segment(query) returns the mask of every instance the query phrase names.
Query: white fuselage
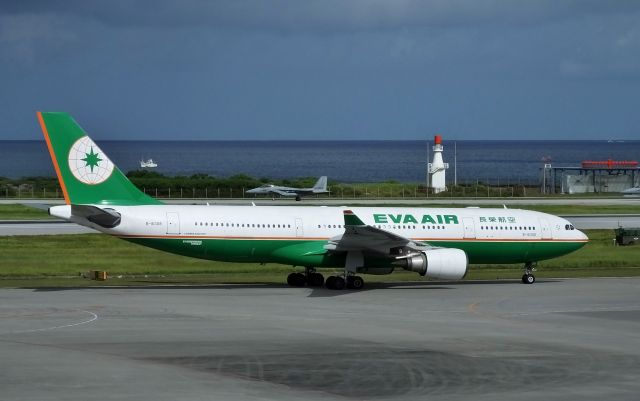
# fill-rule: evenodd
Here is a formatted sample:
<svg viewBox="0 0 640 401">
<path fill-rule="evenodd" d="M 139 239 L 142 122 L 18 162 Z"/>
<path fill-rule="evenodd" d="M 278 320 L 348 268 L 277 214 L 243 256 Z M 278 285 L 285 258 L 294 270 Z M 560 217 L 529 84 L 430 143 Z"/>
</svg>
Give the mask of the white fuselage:
<svg viewBox="0 0 640 401">
<path fill-rule="evenodd" d="M 538 212 L 514 209 L 456 208 L 320 207 L 274 206 L 210 206 L 186 205 L 108 206 L 122 215 L 122 224 L 112 229 L 104 228 L 82 219 L 71 216 L 70 205 L 51 207 L 51 215 L 74 221 L 102 232 L 117 236 L 140 235 L 173 235 L 189 237 L 200 236 L 270 238 L 279 237 L 307 239 L 328 239 L 344 232 L 343 210 L 350 209 L 365 223 L 408 238 L 426 240 L 475 238 L 480 239 L 503 239 L 508 240 L 527 239 L 583 240 L 587 238 L 580 230 L 568 229 L 571 223 L 563 218 Z M 447 221 L 437 216 L 457 216 L 457 222 Z"/>
</svg>

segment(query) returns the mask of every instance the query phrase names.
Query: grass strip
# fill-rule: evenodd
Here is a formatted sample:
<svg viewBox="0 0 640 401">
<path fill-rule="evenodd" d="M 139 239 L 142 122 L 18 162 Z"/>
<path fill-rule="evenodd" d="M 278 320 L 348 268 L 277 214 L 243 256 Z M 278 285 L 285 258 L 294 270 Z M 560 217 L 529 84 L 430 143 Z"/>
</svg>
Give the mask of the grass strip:
<svg viewBox="0 0 640 401">
<path fill-rule="evenodd" d="M 85 234 L 81 235 L 27 236 L 0 237 L 0 286 L 9 287 L 52 286 L 138 285 L 236 283 L 284 283 L 288 273 L 294 270 L 291 266 L 272 264 L 266 265 L 209 261 L 178 256 L 147 248 L 102 234 Z M 539 263 L 537 277 L 605 277 L 640 276 L 640 246 L 621 247 L 612 245 L 613 230 L 587 230 L 591 240 L 583 249 L 568 255 Z M 466 280 L 487 279 L 518 279 L 522 273 L 522 266 L 518 264 L 506 265 L 472 265 Z M 366 276 L 366 282 L 415 281 L 421 279 L 413 273 L 399 271 L 387 276 Z M 82 279 L 80 275 L 91 270 L 109 271 L 110 279 L 105 282 Z M 330 270 L 322 270 L 327 276 Z"/>
</svg>

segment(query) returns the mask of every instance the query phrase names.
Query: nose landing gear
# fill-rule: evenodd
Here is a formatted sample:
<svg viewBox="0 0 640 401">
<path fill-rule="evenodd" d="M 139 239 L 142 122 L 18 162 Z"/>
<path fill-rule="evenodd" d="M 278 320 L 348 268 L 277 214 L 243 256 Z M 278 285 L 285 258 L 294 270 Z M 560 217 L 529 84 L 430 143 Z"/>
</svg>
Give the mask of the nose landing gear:
<svg viewBox="0 0 640 401">
<path fill-rule="evenodd" d="M 536 263 L 534 262 L 526 262 L 524 268 L 524 273 L 521 279 L 523 284 L 531 284 L 535 283 L 535 277 L 533 273 L 536 269 L 535 270 Z"/>
</svg>

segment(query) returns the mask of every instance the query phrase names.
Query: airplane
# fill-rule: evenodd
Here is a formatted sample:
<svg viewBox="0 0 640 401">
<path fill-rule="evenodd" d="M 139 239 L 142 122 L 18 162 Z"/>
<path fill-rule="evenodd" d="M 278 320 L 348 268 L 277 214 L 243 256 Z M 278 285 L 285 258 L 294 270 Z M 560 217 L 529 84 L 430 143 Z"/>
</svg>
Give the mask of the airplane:
<svg viewBox="0 0 640 401">
<path fill-rule="evenodd" d="M 623 189 L 622 194 L 627 195 L 640 195 L 640 186 L 636 186 L 624 190 Z"/>
<path fill-rule="evenodd" d="M 327 188 L 327 176 L 321 176 L 314 185 L 312 188 L 296 188 L 292 187 L 278 186 L 271 184 L 265 184 L 259 187 L 248 190 L 245 193 L 254 194 L 271 194 L 275 196 L 277 194 L 283 196 L 295 196 L 295 201 L 300 201 L 302 196 L 306 195 L 328 193 Z"/>
<path fill-rule="evenodd" d="M 362 289 L 365 281 L 358 274 L 390 274 L 396 269 L 404 269 L 429 278 L 444 280 L 459 280 L 465 277 L 471 264 L 493 264 L 520 263 L 524 265 L 523 284 L 535 283 L 533 272 L 537 262 L 567 254 L 580 248 L 588 242 L 588 237 L 565 219 L 540 212 L 502 208 L 341 207 L 182 205 L 165 204 L 145 194 L 132 184 L 68 113 L 38 112 L 37 116 L 63 193 L 65 204 L 49 207 L 49 214 L 137 244 L 168 252 L 202 259 L 246 263 L 275 263 L 303 267 L 305 272 L 295 271 L 288 275 L 287 283 L 292 286 L 326 287 L 330 289 Z M 340 272 L 325 279 L 318 269 L 336 269 Z"/>
</svg>

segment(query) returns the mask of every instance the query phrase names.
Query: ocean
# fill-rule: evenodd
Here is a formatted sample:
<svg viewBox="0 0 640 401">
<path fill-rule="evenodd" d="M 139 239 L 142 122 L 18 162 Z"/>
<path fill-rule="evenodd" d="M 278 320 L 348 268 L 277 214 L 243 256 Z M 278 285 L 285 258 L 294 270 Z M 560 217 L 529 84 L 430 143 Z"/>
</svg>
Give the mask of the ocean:
<svg viewBox="0 0 640 401">
<path fill-rule="evenodd" d="M 330 180 L 342 182 L 379 182 L 391 180 L 409 183 L 425 182 L 428 141 L 96 141 L 118 167 L 125 172 L 138 169 L 140 159 L 152 158 L 159 164 L 155 171 L 170 175 L 187 175 L 202 173 L 223 177 L 239 174 L 246 174 L 254 177 L 285 178 L 328 176 Z M 640 160 L 640 141 L 489 141 L 457 140 L 457 177 L 459 183 L 481 181 L 493 184 L 506 183 L 537 183 L 545 160 L 555 166 L 579 166 L 582 160 Z M 31 176 L 55 176 L 46 145 L 43 141 L 0 141 L 0 177 L 15 178 Z M 450 164 L 446 181 L 454 180 L 454 142 L 444 141 L 444 160 Z"/>
</svg>

